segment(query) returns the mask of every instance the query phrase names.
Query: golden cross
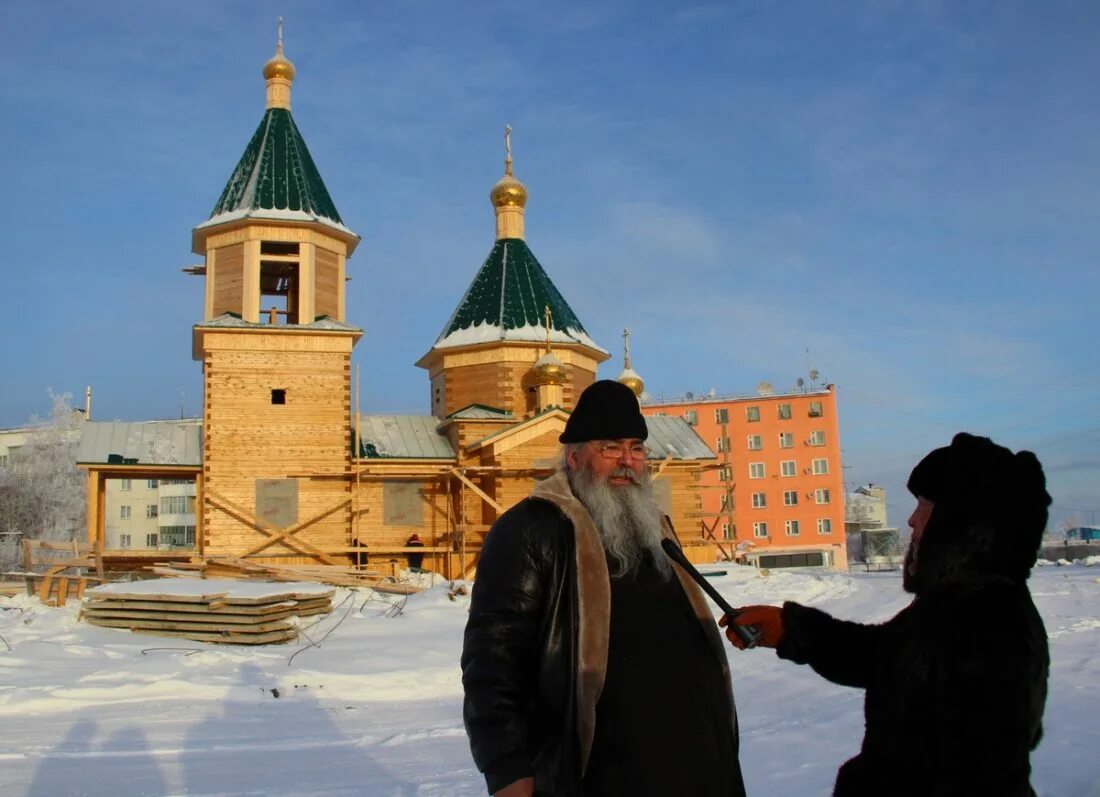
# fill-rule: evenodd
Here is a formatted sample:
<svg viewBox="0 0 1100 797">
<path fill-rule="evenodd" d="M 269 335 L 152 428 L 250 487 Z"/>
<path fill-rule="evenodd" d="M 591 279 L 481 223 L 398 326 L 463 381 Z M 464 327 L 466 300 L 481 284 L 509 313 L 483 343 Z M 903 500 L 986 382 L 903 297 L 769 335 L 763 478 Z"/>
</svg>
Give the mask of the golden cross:
<svg viewBox="0 0 1100 797">
<path fill-rule="evenodd" d="M 280 52 L 282 52 L 283 46 L 283 19 L 281 16 L 277 18 L 277 47 Z"/>
<path fill-rule="evenodd" d="M 510 160 L 511 158 L 511 154 L 510 135 L 512 130 L 511 126 L 506 124 L 505 129 L 506 158 Z"/>
<path fill-rule="evenodd" d="M 622 336 L 624 341 L 624 368 L 630 368 L 629 338 L 631 333 L 628 328 L 624 328 Z"/>
</svg>

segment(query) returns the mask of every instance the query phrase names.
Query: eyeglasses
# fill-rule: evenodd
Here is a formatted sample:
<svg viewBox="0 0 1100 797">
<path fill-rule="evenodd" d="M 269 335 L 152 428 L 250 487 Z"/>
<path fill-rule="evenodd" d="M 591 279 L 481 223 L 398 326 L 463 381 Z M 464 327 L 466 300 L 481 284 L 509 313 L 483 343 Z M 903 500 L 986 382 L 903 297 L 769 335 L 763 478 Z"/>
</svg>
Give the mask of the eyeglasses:
<svg viewBox="0 0 1100 797">
<path fill-rule="evenodd" d="M 591 444 L 599 454 L 608 459 L 621 459 L 626 453 L 631 459 L 638 460 L 643 460 L 647 457 L 648 449 L 641 443 L 626 444 L 619 442 L 591 442 Z"/>
</svg>

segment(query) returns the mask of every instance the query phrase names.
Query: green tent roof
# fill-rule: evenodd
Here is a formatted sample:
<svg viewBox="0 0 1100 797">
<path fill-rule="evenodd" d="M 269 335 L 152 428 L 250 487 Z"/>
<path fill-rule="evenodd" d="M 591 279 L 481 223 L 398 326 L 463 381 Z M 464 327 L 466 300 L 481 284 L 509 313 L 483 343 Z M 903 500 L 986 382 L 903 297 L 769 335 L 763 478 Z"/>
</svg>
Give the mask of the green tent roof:
<svg viewBox="0 0 1100 797">
<path fill-rule="evenodd" d="M 289 110 L 281 108 L 270 108 L 266 113 L 230 178 L 204 227 L 237 219 L 250 217 L 323 222 L 349 232 L 344 225 Z"/>
<path fill-rule="evenodd" d="M 523 239 L 508 238 L 498 240 L 438 338 L 433 348 L 449 347 L 504 340 L 545 342 L 544 311 L 548 305 L 552 315 L 551 341 L 555 343 L 578 343 L 602 351 L 590 338 L 581 323 L 541 266 Z"/>
</svg>

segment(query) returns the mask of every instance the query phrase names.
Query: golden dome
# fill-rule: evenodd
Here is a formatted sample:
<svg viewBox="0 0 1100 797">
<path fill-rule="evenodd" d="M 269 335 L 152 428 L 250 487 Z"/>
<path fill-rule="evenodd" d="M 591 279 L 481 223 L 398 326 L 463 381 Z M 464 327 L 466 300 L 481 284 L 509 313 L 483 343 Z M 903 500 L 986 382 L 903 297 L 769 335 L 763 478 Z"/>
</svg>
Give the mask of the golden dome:
<svg viewBox="0 0 1100 797">
<path fill-rule="evenodd" d="M 616 381 L 628 387 L 636 396 L 640 398 L 644 391 L 644 382 L 638 374 L 627 366 L 617 377 Z"/>
<path fill-rule="evenodd" d="M 527 190 L 523 183 L 516 179 L 512 173 L 510 158 L 506 163 L 506 173 L 493 187 L 490 193 L 490 199 L 493 206 L 497 208 L 510 207 L 525 208 L 528 196 Z"/>
<path fill-rule="evenodd" d="M 565 366 L 553 353 L 548 351 L 536 362 L 532 369 L 532 384 L 537 385 L 562 385 L 566 381 L 567 375 Z"/>
</svg>

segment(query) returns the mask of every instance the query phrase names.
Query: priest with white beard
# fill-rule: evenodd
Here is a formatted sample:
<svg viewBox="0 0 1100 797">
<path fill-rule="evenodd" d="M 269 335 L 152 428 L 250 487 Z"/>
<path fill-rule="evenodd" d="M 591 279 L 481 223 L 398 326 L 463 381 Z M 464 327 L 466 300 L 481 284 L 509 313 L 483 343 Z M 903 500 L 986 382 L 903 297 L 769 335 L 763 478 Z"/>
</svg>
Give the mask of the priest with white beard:
<svg viewBox="0 0 1100 797">
<path fill-rule="evenodd" d="M 464 718 L 474 760 L 492 794 L 507 797 L 585 797 L 694 795 L 698 797 L 742 797 L 745 793 L 738 758 L 737 720 L 725 649 L 711 610 L 696 583 L 664 555 L 660 541 L 676 537 L 669 521 L 655 505 L 646 461 L 647 427 L 634 394 L 624 385 L 605 379 L 584 390 L 559 439 L 564 445 L 561 466 L 551 477 L 537 484 L 530 496 L 500 517 L 487 534 L 478 567 L 463 647 Z"/>
</svg>

